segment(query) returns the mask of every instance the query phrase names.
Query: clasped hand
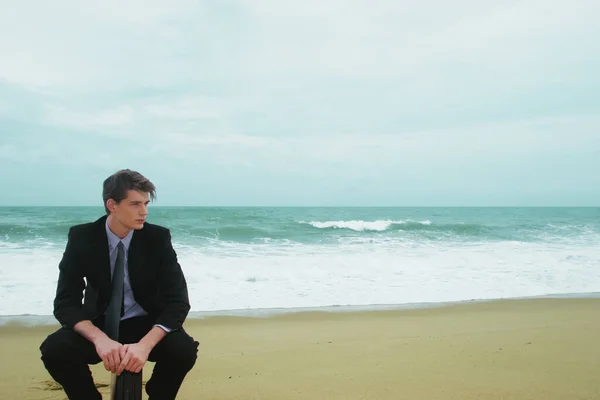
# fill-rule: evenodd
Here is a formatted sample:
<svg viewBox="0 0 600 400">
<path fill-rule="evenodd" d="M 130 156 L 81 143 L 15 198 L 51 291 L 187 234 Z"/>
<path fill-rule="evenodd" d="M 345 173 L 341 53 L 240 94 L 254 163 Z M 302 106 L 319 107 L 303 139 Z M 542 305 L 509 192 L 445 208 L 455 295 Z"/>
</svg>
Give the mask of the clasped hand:
<svg viewBox="0 0 600 400">
<path fill-rule="evenodd" d="M 130 344 L 122 344 L 107 338 L 96 343 L 96 351 L 103 362 L 106 370 L 119 375 L 125 370 L 136 373 L 141 371 L 148 359 L 150 349 L 140 343 Z"/>
</svg>

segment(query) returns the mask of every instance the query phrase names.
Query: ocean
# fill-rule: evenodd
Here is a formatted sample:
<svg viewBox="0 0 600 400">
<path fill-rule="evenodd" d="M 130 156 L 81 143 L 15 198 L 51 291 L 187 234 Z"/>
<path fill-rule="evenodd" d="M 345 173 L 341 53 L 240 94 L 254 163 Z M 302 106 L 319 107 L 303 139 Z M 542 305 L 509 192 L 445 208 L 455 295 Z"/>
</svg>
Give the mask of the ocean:
<svg viewBox="0 0 600 400">
<path fill-rule="evenodd" d="M 560 295 L 580 296 L 600 294 L 600 208 L 382 208 L 166 207 L 150 206 L 149 222 L 169 227 L 174 246 L 188 282 L 193 317 L 207 314 L 256 313 L 266 310 L 342 309 L 405 306 L 463 301 Z M 0 315 L 4 320 L 27 316 L 53 322 L 52 305 L 58 273 L 58 264 L 65 247 L 69 226 L 95 220 L 103 214 L 103 207 L 0 207 Z"/>
</svg>

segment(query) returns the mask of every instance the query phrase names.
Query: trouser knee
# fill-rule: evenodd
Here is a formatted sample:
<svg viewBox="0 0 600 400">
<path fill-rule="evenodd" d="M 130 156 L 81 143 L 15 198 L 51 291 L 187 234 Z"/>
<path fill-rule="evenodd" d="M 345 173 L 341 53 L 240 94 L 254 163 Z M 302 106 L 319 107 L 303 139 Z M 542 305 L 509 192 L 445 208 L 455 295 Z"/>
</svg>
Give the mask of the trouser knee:
<svg viewBox="0 0 600 400">
<path fill-rule="evenodd" d="M 39 348 L 42 360 L 46 365 L 82 363 L 94 362 L 90 358 L 95 354 L 93 345 L 81 336 L 75 332 L 61 329 L 49 335 L 41 344 Z"/>
<path fill-rule="evenodd" d="M 197 359 L 198 347 L 198 342 L 194 342 L 191 345 L 183 347 L 178 353 L 175 357 L 176 363 L 181 366 L 181 368 L 187 371 L 191 370 L 195 364 Z"/>
<path fill-rule="evenodd" d="M 188 371 L 192 369 L 196 362 L 198 350 L 199 342 L 191 340 L 188 337 L 188 340 L 182 340 L 169 347 L 169 355 L 168 360 L 165 360 L 167 364 L 171 365 L 181 371 Z"/>
<path fill-rule="evenodd" d="M 54 340 L 52 335 L 50 335 L 42 342 L 39 348 L 41 355 L 41 359 L 46 366 L 55 364 L 61 362 L 62 353 L 60 350 L 58 343 Z"/>
</svg>

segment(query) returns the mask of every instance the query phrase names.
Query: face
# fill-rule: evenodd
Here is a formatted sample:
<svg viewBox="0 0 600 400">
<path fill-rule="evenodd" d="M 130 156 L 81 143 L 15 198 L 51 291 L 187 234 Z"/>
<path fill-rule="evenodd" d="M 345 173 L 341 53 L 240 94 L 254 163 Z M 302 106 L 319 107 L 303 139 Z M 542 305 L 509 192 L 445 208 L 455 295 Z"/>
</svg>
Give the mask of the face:
<svg viewBox="0 0 600 400">
<path fill-rule="evenodd" d="M 121 228 L 129 230 L 134 229 L 142 229 L 148 212 L 149 198 L 149 194 L 133 190 L 129 190 L 127 193 L 127 197 L 117 204 L 114 200 L 110 199 L 107 202 L 107 206 L 110 212 L 111 217 Z"/>
</svg>

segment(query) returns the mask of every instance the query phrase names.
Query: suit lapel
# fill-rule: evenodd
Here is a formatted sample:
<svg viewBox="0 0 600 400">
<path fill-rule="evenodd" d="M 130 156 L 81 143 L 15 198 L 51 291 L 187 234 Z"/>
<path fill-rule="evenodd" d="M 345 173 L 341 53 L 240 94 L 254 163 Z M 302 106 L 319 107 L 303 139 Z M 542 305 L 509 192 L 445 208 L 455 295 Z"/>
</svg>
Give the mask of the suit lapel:
<svg viewBox="0 0 600 400">
<path fill-rule="evenodd" d="M 110 299 L 111 287 L 111 275 L 108 240 L 105 226 L 106 220 L 106 216 L 105 216 L 96 221 L 96 240 L 94 241 L 95 245 L 95 259 L 97 263 L 99 280 L 100 280 L 100 286 L 106 289 Z"/>
<path fill-rule="evenodd" d="M 128 267 L 129 277 L 132 288 L 139 277 L 142 272 L 143 274 L 143 267 L 145 254 L 144 250 L 143 229 L 134 231 L 130 245 L 128 255 Z"/>
</svg>

